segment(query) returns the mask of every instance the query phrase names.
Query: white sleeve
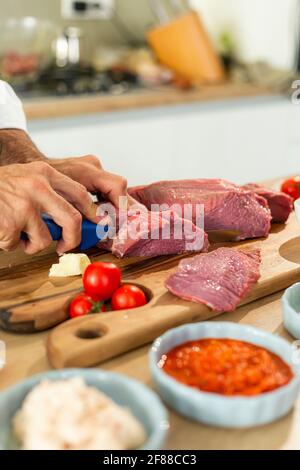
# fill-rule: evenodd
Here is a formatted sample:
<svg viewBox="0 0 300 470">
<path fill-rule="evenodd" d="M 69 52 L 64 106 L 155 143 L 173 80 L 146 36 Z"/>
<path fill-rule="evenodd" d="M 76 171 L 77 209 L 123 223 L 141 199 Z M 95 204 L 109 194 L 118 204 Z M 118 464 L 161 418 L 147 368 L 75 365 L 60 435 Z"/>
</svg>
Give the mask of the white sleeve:
<svg viewBox="0 0 300 470">
<path fill-rule="evenodd" d="M 23 108 L 21 102 L 14 92 L 12 88 L 5 82 L 0 80 L 0 129 L 6 129 L 10 128 L 19 129 L 26 131 L 27 129 L 26 123 L 26 119 Z"/>
</svg>

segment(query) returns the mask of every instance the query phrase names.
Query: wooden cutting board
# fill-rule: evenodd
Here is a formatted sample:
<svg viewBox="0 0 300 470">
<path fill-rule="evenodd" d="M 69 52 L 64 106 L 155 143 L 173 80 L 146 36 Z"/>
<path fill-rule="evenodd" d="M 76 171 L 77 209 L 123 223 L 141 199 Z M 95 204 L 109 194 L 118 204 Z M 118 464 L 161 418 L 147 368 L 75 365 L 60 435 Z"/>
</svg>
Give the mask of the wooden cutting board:
<svg viewBox="0 0 300 470">
<path fill-rule="evenodd" d="M 81 318 L 66 322 L 57 327 L 50 333 L 47 343 L 48 356 L 51 363 L 55 368 L 70 367 L 84 367 L 96 365 L 105 360 L 147 343 L 151 341 L 168 329 L 185 323 L 206 320 L 217 315 L 208 308 L 202 305 L 182 300 L 169 293 L 164 286 L 164 281 L 174 269 L 178 263 L 178 259 L 157 260 L 157 265 L 153 259 L 152 266 L 148 266 L 145 260 L 144 269 L 134 270 L 129 277 L 130 280 L 147 289 L 151 297 L 150 302 L 144 307 L 129 311 L 114 312 Z M 300 227 L 293 213 L 287 225 L 273 225 L 272 232 L 267 239 L 233 244 L 227 243 L 227 246 L 254 248 L 260 248 L 262 255 L 261 278 L 247 297 L 243 300 L 242 304 L 246 304 L 287 287 L 300 279 Z"/>
<path fill-rule="evenodd" d="M 167 277 L 176 267 L 182 256 L 162 257 L 151 259 L 134 258 L 125 260 L 117 260 L 109 254 L 101 253 L 95 249 L 88 253 L 92 260 L 113 261 L 118 263 L 123 272 L 124 280 L 136 283 L 147 291 L 150 301 L 146 306 L 135 310 L 92 315 L 84 318 L 66 321 L 52 330 L 49 335 L 47 343 L 48 356 L 52 365 L 57 368 L 79 366 L 93 366 L 107 359 L 149 342 L 169 328 L 185 323 L 209 319 L 217 315 L 204 306 L 176 298 L 165 289 L 164 282 Z M 82 287 L 81 278 L 48 279 L 50 265 L 58 259 L 51 248 L 46 254 L 28 258 L 20 254 L 15 254 L 15 260 L 8 256 L 12 266 L 5 266 L 5 253 L 0 254 L 0 272 L 0 326 L 10 331 L 31 332 L 43 330 L 63 321 L 67 318 L 68 302 Z M 246 304 L 287 287 L 300 279 L 300 228 L 293 213 L 286 226 L 274 224 L 270 236 L 264 239 L 224 245 L 237 247 L 260 248 L 262 253 L 261 279 L 253 288 L 250 294 L 242 303 Z"/>
</svg>

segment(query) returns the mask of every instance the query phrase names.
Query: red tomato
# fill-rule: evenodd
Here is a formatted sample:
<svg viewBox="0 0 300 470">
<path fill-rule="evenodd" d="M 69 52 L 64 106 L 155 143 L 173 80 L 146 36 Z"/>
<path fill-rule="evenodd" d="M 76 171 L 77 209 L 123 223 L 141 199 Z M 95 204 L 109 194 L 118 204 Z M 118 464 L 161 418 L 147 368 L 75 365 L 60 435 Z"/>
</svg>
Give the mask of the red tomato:
<svg viewBox="0 0 300 470">
<path fill-rule="evenodd" d="M 134 285 L 124 285 L 115 291 L 112 297 L 111 304 L 112 310 L 119 310 L 135 308 L 145 305 L 147 301 L 145 294 L 140 288 Z"/>
<path fill-rule="evenodd" d="M 88 314 L 92 314 L 109 311 L 109 306 L 102 302 L 94 302 L 92 298 L 84 292 L 82 292 L 75 297 L 71 302 L 69 308 L 69 313 L 71 318 L 74 318 L 87 315 Z"/>
<path fill-rule="evenodd" d="M 300 178 L 299 176 L 297 177 L 291 178 L 283 182 L 282 186 L 281 187 L 281 191 L 287 194 L 292 197 L 294 201 L 300 197 Z"/>
<path fill-rule="evenodd" d="M 83 282 L 84 288 L 87 294 L 91 296 L 93 300 L 98 301 L 103 301 L 107 300 L 111 298 L 113 294 L 119 286 L 121 281 L 121 271 L 115 264 L 111 263 L 96 262 L 89 265 L 86 269 L 83 276 Z"/>
<path fill-rule="evenodd" d="M 84 316 L 88 314 L 89 314 L 93 307 L 93 302 L 91 298 L 87 295 L 84 293 L 82 293 L 78 295 L 71 301 L 69 308 L 69 314 L 71 318 L 74 318 Z"/>
</svg>

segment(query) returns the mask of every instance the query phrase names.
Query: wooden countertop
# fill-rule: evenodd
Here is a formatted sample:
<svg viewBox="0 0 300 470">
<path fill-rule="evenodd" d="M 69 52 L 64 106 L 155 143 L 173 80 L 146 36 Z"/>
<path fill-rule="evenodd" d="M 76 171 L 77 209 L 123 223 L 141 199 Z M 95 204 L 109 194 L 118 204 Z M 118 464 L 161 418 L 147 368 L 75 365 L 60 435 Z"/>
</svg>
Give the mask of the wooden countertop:
<svg viewBox="0 0 300 470">
<path fill-rule="evenodd" d="M 67 117 L 79 115 L 117 111 L 122 111 L 163 106 L 212 101 L 223 100 L 272 95 L 272 92 L 266 88 L 257 86 L 250 84 L 237 84 L 228 82 L 220 85 L 204 86 L 197 90 L 183 91 L 172 88 L 165 87 L 151 90 L 146 89 L 142 89 L 130 92 L 123 95 L 89 95 L 85 96 L 41 98 L 28 99 L 24 98 L 23 102 L 26 115 L 29 120 Z"/>
<path fill-rule="evenodd" d="M 170 431 L 166 449 L 205 449 L 209 450 L 220 449 L 242 449 L 287 449 L 300 450 L 299 434 L 300 422 L 300 397 L 295 408 L 289 415 L 272 424 L 258 428 L 254 428 L 247 430 L 225 430 L 194 423 L 183 418 L 171 411 L 170 416 Z M 36 373 L 49 370 L 50 366 L 47 361 L 44 344 L 48 332 L 32 335 L 21 336 L 1 332 L 0 337 L 7 345 L 7 364 L 0 374 L 0 390 Z M 278 293 L 238 309 L 233 313 L 222 315 L 211 321 L 232 321 L 244 324 L 250 324 L 281 336 L 291 341 L 293 341 L 284 329 L 282 324 L 280 298 L 283 293 Z M 147 346 L 121 356 L 103 364 L 102 368 L 127 375 L 137 379 L 152 388 L 147 356 L 149 347 Z"/>
</svg>

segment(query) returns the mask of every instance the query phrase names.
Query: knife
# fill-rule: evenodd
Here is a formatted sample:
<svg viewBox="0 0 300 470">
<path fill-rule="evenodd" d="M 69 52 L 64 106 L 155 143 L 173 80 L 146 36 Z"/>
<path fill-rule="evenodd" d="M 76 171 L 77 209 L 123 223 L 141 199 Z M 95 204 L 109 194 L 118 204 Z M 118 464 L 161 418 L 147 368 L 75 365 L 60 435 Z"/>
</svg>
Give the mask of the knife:
<svg viewBox="0 0 300 470">
<path fill-rule="evenodd" d="M 160 24 L 164 24 L 170 22 L 174 18 L 174 14 L 177 15 L 181 15 L 187 11 L 188 7 L 184 0 L 168 0 L 167 6 L 160 0 L 150 0 L 151 5 L 154 13 L 158 18 Z"/>
<path fill-rule="evenodd" d="M 218 230 L 205 230 L 208 235 L 209 241 L 214 243 L 227 242 L 231 242 L 238 241 L 238 238 L 241 234 L 242 233 L 238 230 L 225 229 L 222 229 Z"/>
<path fill-rule="evenodd" d="M 86 250 L 95 246 L 102 240 L 106 237 L 106 235 L 109 230 L 109 225 L 104 225 L 102 226 L 98 224 L 93 223 L 88 220 L 84 219 L 82 222 L 82 237 L 81 242 L 78 248 L 81 250 Z M 59 241 L 62 237 L 62 228 L 54 222 L 52 218 L 45 214 L 41 215 L 43 220 L 47 226 L 51 235 L 53 241 Z M 25 232 L 21 232 L 21 240 L 28 241 L 28 236 Z"/>
<path fill-rule="evenodd" d="M 184 12 L 187 8 L 183 1 L 184 0 L 170 0 L 171 5 L 174 10 L 177 14 L 180 14 Z"/>
<path fill-rule="evenodd" d="M 155 15 L 158 19 L 160 24 L 164 24 L 169 22 L 170 21 L 170 17 L 166 9 L 162 4 L 161 0 L 150 0 L 151 7 Z"/>
</svg>

